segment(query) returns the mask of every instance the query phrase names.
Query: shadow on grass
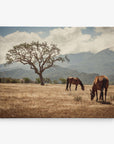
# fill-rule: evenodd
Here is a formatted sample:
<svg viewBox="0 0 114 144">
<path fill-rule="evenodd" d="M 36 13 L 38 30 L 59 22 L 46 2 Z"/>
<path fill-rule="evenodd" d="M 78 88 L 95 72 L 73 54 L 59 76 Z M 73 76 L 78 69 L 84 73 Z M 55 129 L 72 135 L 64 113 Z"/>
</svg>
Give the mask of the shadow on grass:
<svg viewBox="0 0 114 144">
<path fill-rule="evenodd" d="M 107 101 L 106 102 L 104 101 L 98 101 L 98 103 L 110 105 L 112 105 L 112 103 Z"/>
</svg>

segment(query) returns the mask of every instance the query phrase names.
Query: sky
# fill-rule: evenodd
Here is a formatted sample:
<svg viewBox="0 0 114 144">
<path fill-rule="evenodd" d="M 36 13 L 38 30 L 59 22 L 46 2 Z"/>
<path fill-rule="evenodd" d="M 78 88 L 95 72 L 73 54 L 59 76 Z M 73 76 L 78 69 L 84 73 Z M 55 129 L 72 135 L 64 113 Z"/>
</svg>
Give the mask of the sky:
<svg viewBox="0 0 114 144">
<path fill-rule="evenodd" d="M 40 41 L 38 42 L 46 41 L 50 44 L 52 43 L 57 44 L 61 51 L 61 54 L 77 53 L 84 52 L 89 52 L 96 53 L 102 50 L 107 48 L 114 47 L 114 27 L 0 27 L 0 63 L 5 63 L 5 57 L 8 50 L 14 48 L 12 47 L 19 44 L 25 42 L 30 43 L 33 41 Z"/>
</svg>

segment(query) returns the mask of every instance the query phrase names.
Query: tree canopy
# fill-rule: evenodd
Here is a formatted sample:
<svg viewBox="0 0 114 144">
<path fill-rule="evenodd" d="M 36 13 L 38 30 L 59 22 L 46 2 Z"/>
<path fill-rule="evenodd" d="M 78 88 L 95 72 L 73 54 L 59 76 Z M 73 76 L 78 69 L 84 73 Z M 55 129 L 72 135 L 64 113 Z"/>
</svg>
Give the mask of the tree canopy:
<svg viewBox="0 0 114 144">
<path fill-rule="evenodd" d="M 36 74 L 38 74 L 40 78 L 41 82 L 41 85 L 45 85 L 44 84 L 42 73 L 47 69 L 53 66 L 54 66 L 55 62 L 58 61 L 64 62 L 64 61 L 69 59 L 65 56 L 66 57 L 61 57 L 60 54 L 60 49 L 56 46 L 58 45 L 52 44 L 48 45 L 47 42 L 43 42 L 41 43 L 37 41 L 38 42 L 33 42 L 29 44 L 27 43 L 23 43 L 15 46 L 11 49 L 10 49 L 6 55 L 7 64 L 10 64 L 16 62 L 20 62 L 25 65 L 27 64 L 31 66 L 29 67 L 34 70 Z"/>
</svg>

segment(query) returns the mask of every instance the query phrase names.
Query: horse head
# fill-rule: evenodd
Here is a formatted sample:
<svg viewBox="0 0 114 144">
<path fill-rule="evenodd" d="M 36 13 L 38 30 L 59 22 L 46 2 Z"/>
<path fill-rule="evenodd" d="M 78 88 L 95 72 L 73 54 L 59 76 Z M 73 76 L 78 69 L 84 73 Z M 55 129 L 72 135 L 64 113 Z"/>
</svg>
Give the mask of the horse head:
<svg viewBox="0 0 114 144">
<path fill-rule="evenodd" d="M 91 99 L 92 101 L 95 96 L 95 92 L 94 91 L 90 89 L 90 93 Z"/>
<path fill-rule="evenodd" d="M 83 92 L 85 90 L 84 86 L 83 84 L 82 88 Z"/>
<path fill-rule="evenodd" d="M 84 90 L 85 89 L 83 83 L 80 81 L 81 88 L 84 92 Z"/>
</svg>

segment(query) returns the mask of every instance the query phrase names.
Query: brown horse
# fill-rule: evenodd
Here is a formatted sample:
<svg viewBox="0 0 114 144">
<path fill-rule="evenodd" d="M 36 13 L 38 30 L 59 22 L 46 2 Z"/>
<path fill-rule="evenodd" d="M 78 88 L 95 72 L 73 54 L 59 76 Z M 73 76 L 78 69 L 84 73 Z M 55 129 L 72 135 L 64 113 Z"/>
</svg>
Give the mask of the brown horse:
<svg viewBox="0 0 114 144">
<path fill-rule="evenodd" d="M 96 94 L 96 101 L 98 101 L 98 95 L 97 90 L 100 90 L 101 91 L 100 96 L 100 100 L 102 98 L 103 101 L 103 91 L 105 88 L 105 103 L 106 101 L 107 90 L 109 85 L 109 81 L 107 77 L 105 76 L 97 76 L 94 80 L 93 87 L 92 85 L 92 90 L 90 90 L 91 99 L 92 101 L 95 96 L 95 92 Z"/>
<path fill-rule="evenodd" d="M 67 78 L 66 90 L 68 90 L 68 85 L 70 90 L 71 90 L 71 84 L 75 84 L 76 85 L 75 90 L 77 90 L 78 83 L 79 84 L 80 84 L 82 90 L 84 90 L 84 86 L 80 79 L 78 78 L 68 77 L 70 78 Z"/>
</svg>

